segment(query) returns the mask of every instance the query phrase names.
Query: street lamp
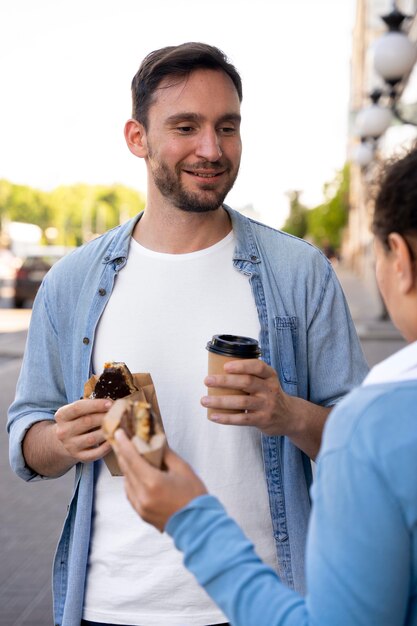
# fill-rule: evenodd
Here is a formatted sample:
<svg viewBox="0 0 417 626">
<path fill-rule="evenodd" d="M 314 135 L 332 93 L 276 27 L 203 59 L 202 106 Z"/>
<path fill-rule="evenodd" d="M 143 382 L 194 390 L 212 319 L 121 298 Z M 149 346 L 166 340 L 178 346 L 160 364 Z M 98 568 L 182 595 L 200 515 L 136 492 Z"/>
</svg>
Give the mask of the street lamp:
<svg viewBox="0 0 417 626">
<path fill-rule="evenodd" d="M 352 157 L 355 162 L 363 168 L 368 166 L 372 161 L 375 153 L 378 140 L 384 134 L 391 124 L 394 118 L 403 124 L 410 124 L 417 127 L 417 119 L 406 119 L 399 110 L 398 105 L 404 83 L 407 81 L 417 59 L 417 50 L 415 44 L 411 41 L 403 30 L 404 21 L 411 18 L 398 10 L 394 1 L 391 12 L 381 17 L 388 29 L 375 43 L 373 47 L 375 72 L 383 79 L 386 89 L 375 89 L 370 93 L 371 105 L 359 111 L 355 121 L 356 133 L 361 142 L 353 153 Z"/>
<path fill-rule="evenodd" d="M 352 158 L 359 167 L 364 168 L 368 167 L 374 158 L 375 148 L 375 144 L 369 140 L 365 139 L 361 139 L 360 143 L 355 146 L 352 152 Z"/>
<path fill-rule="evenodd" d="M 393 115 L 390 109 L 380 104 L 382 93 L 381 89 L 374 89 L 369 96 L 372 104 L 359 111 L 355 121 L 355 134 L 360 138 L 360 143 L 356 145 L 352 153 L 352 160 L 363 169 L 367 168 L 371 164 L 374 159 L 379 138 L 384 134 L 391 124 Z"/>
<path fill-rule="evenodd" d="M 405 19 L 411 19 L 407 16 L 397 9 L 394 2 L 391 12 L 381 18 L 387 26 L 388 30 L 375 44 L 374 49 L 374 66 L 376 71 L 390 87 L 394 88 L 404 77 L 408 76 L 412 69 L 416 60 L 416 49 L 414 45 L 402 30 L 402 25 Z"/>
<path fill-rule="evenodd" d="M 358 114 L 356 118 L 356 131 L 358 136 L 362 139 L 371 139 L 378 140 L 391 124 L 393 116 L 391 110 L 386 107 L 379 104 L 381 98 L 383 94 L 382 90 L 378 89 L 374 89 L 369 97 L 370 97 L 372 104 L 362 109 Z"/>
</svg>

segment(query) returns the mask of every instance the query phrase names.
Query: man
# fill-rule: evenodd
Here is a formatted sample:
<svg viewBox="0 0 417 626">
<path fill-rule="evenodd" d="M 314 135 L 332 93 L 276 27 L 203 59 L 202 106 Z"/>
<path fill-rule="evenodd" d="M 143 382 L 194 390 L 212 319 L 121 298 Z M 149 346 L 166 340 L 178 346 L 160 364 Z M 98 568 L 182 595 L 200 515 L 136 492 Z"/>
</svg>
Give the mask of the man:
<svg viewBox="0 0 417 626">
<path fill-rule="evenodd" d="M 109 400 L 81 399 L 84 382 L 108 360 L 124 361 L 132 371 L 152 373 L 169 445 L 186 459 L 244 528 L 263 559 L 273 567 L 288 585 L 303 590 L 303 554 L 309 510 L 310 460 L 318 452 L 323 425 L 331 406 L 363 379 L 367 369 L 341 289 L 326 258 L 310 245 L 241 216 L 222 203 L 237 177 L 241 155 L 240 122 L 241 83 L 239 75 L 220 50 L 204 44 L 189 43 L 152 52 L 144 60 L 132 83 L 133 117 L 125 126 L 126 143 L 134 155 L 145 160 L 148 173 L 147 203 L 144 213 L 82 248 L 55 266 L 44 281 L 33 310 L 28 345 L 14 403 L 10 410 L 11 462 L 17 473 L 27 480 L 60 476 L 76 464 L 75 491 L 58 548 L 54 570 L 55 624 L 77 626 L 81 623 L 202 626 L 225 623 L 225 618 L 184 568 L 169 539 L 138 519 L 125 498 L 122 479 L 111 476 L 101 460 L 110 449 L 100 428 Z M 223 376 L 206 379 L 206 385 L 235 387 L 243 393 L 232 397 L 205 395 L 206 344 L 217 332 L 259 337 L 263 359 L 231 363 Z M 241 410 L 237 415 L 221 412 L 229 407 Z M 216 408 L 209 422 L 204 407 Z"/>
</svg>

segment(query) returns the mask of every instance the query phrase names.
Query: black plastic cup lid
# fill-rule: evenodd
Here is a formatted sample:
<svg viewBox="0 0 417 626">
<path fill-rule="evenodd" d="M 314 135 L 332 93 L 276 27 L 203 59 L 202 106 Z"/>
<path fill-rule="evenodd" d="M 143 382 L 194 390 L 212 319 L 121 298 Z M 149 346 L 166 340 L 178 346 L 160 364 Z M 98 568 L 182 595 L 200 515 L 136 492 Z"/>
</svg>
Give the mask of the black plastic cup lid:
<svg viewBox="0 0 417 626">
<path fill-rule="evenodd" d="M 257 340 L 249 337 L 222 334 L 220 335 L 213 335 L 212 340 L 207 343 L 206 349 L 211 352 L 226 356 L 231 356 L 239 358 L 258 358 L 261 353 L 259 345 Z"/>
</svg>

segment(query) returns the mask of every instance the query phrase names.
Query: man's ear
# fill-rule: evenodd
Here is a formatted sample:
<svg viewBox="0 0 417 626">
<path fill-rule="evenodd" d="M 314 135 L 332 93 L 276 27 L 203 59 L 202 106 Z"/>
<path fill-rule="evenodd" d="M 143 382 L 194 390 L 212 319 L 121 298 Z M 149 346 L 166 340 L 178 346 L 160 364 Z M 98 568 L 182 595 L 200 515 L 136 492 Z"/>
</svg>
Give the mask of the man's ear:
<svg viewBox="0 0 417 626">
<path fill-rule="evenodd" d="M 401 292 L 405 294 L 409 293 L 412 289 L 416 287 L 415 282 L 416 278 L 415 273 L 415 269 L 408 245 L 404 238 L 398 233 L 391 233 L 388 237 L 388 242 L 392 256 L 394 271 L 398 281 L 398 286 Z"/>
<path fill-rule="evenodd" d="M 147 147 L 146 131 L 143 125 L 135 119 L 130 119 L 125 123 L 124 134 L 127 145 L 130 151 L 136 156 L 144 159 L 148 154 Z"/>
</svg>

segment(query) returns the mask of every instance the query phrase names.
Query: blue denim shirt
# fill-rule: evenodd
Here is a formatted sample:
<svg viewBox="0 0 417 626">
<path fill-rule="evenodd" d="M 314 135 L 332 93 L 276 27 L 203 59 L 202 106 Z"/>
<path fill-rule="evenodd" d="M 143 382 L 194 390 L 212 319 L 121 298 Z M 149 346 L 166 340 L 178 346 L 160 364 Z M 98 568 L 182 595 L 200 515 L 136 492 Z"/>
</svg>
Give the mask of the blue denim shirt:
<svg viewBox="0 0 417 626">
<path fill-rule="evenodd" d="M 324 406 L 332 406 L 351 389 L 362 381 L 368 369 L 341 289 L 330 263 L 316 248 L 303 241 L 251 220 L 225 206 L 231 218 L 236 241 L 233 263 L 237 270 L 248 276 L 259 315 L 262 358 L 276 369 L 284 391 Z M 19 476 L 28 481 L 42 478 L 26 466 L 22 453 L 22 441 L 27 431 L 35 422 L 53 418 L 58 407 L 83 397 L 83 385 L 92 373 L 92 350 L 97 324 L 111 294 L 115 278 L 126 263 L 130 239 L 139 216 L 78 249 L 57 263 L 47 275 L 38 293 L 33 309 L 27 344 L 14 402 L 9 410 L 10 455 L 12 467 Z M 280 577 L 286 584 L 300 591 L 304 590 L 304 550 L 310 506 L 311 465 L 309 459 L 285 437 L 262 436 L 265 470 Z M 53 576 L 55 625 L 80 626 L 89 543 L 94 484 L 94 463 L 76 465 L 74 492 L 56 554 Z"/>
</svg>

